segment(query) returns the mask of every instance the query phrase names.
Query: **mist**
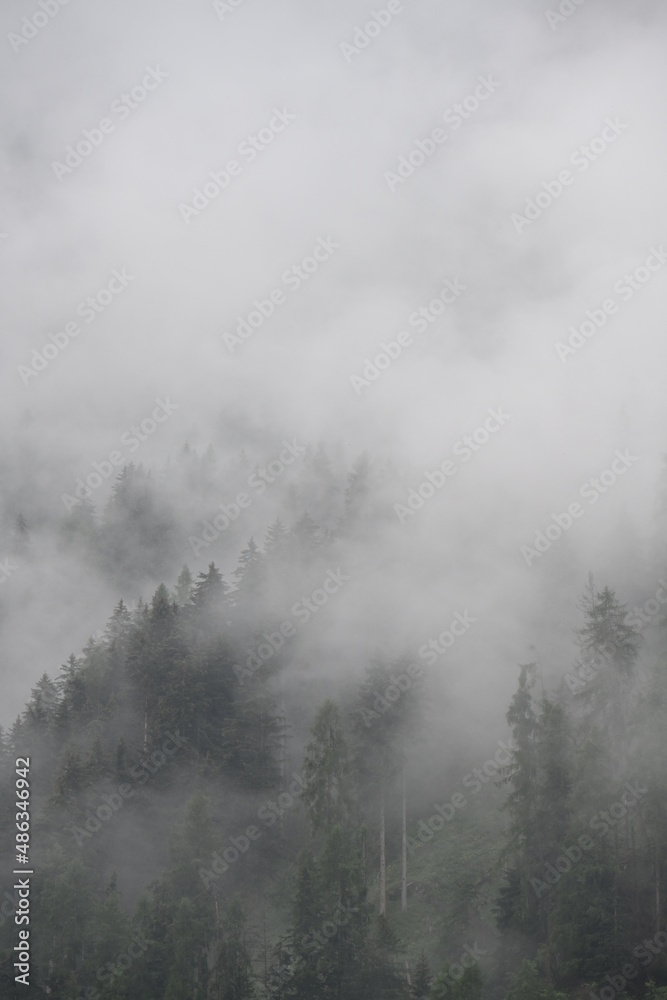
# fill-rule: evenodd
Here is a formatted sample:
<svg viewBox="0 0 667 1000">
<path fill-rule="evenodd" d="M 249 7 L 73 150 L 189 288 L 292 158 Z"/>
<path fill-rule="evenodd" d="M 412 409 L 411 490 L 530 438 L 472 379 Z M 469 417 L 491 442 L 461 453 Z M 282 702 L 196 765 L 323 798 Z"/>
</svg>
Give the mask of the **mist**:
<svg viewBox="0 0 667 1000">
<path fill-rule="evenodd" d="M 413 819 L 509 738 L 507 713 L 521 663 L 538 662 L 540 693 L 574 704 L 565 680 L 578 658 L 579 599 L 589 574 L 630 610 L 654 599 L 664 574 L 664 306 L 667 276 L 664 93 L 666 10 L 657 0 L 631 0 L 441 4 L 431 0 L 393 0 L 369 8 L 345 0 L 333 7 L 287 2 L 88 4 L 50 0 L 30 8 L 11 0 L 0 13 L 6 55 L 1 65 L 4 194 L 0 226 L 4 328 L 1 350 L 0 546 L 1 726 L 8 731 L 44 672 L 52 677 L 91 640 L 99 643 L 119 599 L 134 613 L 164 583 L 172 600 L 184 565 L 195 580 L 214 563 L 232 594 L 239 592 L 239 564 L 251 538 L 262 551 L 276 517 L 292 531 L 307 511 L 317 528 L 318 552 L 266 573 L 261 597 L 227 622 L 230 654 L 237 667 L 287 619 L 296 632 L 270 659 L 266 688 L 290 726 L 289 765 L 298 774 L 316 712 L 329 697 L 354 719 L 356 692 L 373 657 L 421 665 L 426 721 L 409 768 Z M 183 807 L 189 781 L 180 771 L 149 817 L 134 820 L 104 858 L 133 905 L 167 856 L 165 844 L 154 855 L 150 833 Z M 141 501 L 139 527 L 113 511 L 117 477 L 132 464 Z M 642 620 L 641 691 L 661 646 L 661 611 Z M 228 811 L 242 828 L 258 802 L 223 779 Z M 319 588 L 327 602 L 300 616 L 292 608 Z M 141 745 L 141 714 L 136 704 L 120 712 Z M 126 844 L 141 829 L 144 844 L 130 865 Z M 328 573 L 339 574 L 336 592 L 322 590 Z M 304 838 L 307 823 L 293 817 L 294 838 Z"/>
</svg>

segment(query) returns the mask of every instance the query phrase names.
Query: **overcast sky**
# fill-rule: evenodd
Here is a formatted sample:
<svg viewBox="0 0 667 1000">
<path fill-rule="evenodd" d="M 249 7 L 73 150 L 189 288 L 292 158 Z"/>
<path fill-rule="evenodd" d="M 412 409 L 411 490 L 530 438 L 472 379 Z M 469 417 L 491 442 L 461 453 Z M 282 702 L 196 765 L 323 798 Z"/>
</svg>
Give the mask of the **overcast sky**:
<svg viewBox="0 0 667 1000">
<path fill-rule="evenodd" d="M 543 0 L 375 3 L 242 0 L 232 4 L 74 0 L 42 17 L 38 3 L 7 0 L 0 14 L 4 199 L 0 215 L 3 329 L 0 404 L 4 477 L 59 509 L 63 484 L 109 454 L 128 427 L 150 416 L 159 397 L 179 407 L 146 445 L 140 459 L 157 464 L 187 441 L 202 448 L 212 441 L 295 437 L 341 444 L 353 459 L 364 449 L 394 459 L 415 487 L 496 409 L 510 416 L 418 516 L 397 524 L 393 550 L 406 571 L 433 594 L 443 562 L 457 581 L 441 618 L 475 597 L 487 630 L 478 642 L 479 684 L 491 649 L 500 646 L 515 663 L 513 606 L 539 597 L 543 573 L 556 572 L 555 550 L 528 567 L 519 549 L 575 500 L 584 512 L 559 548 L 576 548 L 582 568 L 620 585 L 649 554 L 666 416 L 664 307 L 667 290 L 667 216 L 664 46 L 667 10 L 658 0 L 590 0 L 560 3 L 567 17 Z M 13 637 L 6 678 L 12 715 L 41 671 L 58 668 Z M 276 289 L 279 304 L 251 337 L 231 350 L 226 336 Z M 582 500 L 581 486 L 610 467 L 617 450 L 633 457 L 595 505 Z M 351 379 L 404 331 L 411 333 L 397 358 L 368 386 Z M 54 607 L 52 616 L 78 623 L 60 630 L 55 659 L 94 629 L 70 609 Z M 448 281 L 458 292 L 423 333 L 409 318 L 439 296 Z M 34 354 L 75 321 L 80 332 L 37 373 Z M 195 212 L 194 194 L 235 160 L 226 188 Z M 575 349 L 559 348 L 586 319 L 589 310 L 601 325 Z M 83 301 L 111 286 L 113 299 L 88 323 Z M 304 280 L 286 276 L 318 247 L 321 262 Z M 99 144 L 83 144 L 80 164 L 66 152 L 84 140 L 86 129 Z M 260 151 L 242 144 L 258 134 Z"/>
</svg>

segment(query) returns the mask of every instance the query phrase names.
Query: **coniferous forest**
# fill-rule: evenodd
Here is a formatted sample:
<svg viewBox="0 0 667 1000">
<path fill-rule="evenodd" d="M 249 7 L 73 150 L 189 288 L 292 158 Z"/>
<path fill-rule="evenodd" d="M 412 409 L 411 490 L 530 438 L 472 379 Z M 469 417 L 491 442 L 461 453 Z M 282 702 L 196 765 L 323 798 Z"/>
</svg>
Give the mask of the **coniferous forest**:
<svg viewBox="0 0 667 1000">
<path fill-rule="evenodd" d="M 0 975 L 0 1000 L 667 1000 L 667 369 L 666 0 L 121 0 L 4 0 L 0 5 L 0 173 Z"/>
<path fill-rule="evenodd" d="M 609 582 L 583 578 L 572 594 L 572 659 L 547 669 L 541 661 L 515 663 L 515 685 L 496 742 L 478 734 L 465 748 L 448 739 L 431 707 L 437 693 L 434 647 L 366 649 L 352 634 L 345 639 L 354 661 L 336 677 L 334 662 L 321 671 L 338 595 L 363 574 L 363 557 L 393 513 L 385 498 L 398 473 L 364 455 L 343 475 L 324 449 L 304 448 L 303 467 L 273 496 L 281 509 L 259 537 L 239 540 L 236 562 L 218 545 L 225 573 L 199 544 L 212 515 L 184 528 L 172 502 L 187 481 L 195 493 L 215 492 L 216 456 L 184 449 L 157 482 L 139 466 L 123 468 L 102 511 L 83 500 L 60 520 L 62 558 L 82 547 L 104 572 L 134 588 L 160 560 L 173 570 L 155 590 L 132 602 L 120 595 L 102 628 L 38 680 L 13 726 L 2 734 L 2 871 L 11 872 L 17 788 L 30 787 L 30 946 L 33 983 L 57 999 L 374 998 L 521 1000 L 577 996 L 667 997 L 666 834 L 664 756 L 667 734 L 663 591 L 632 610 Z M 23 996 L 13 972 L 16 899 L 8 879 L 1 903 L 2 997 Z M 35 556 L 31 527 L 22 519 L 6 537 L 26 566 Z M 16 759 L 29 760 L 29 782 L 17 781 Z M 234 467 L 242 477 L 258 470 L 242 455 Z M 178 556 L 188 540 L 193 557 L 176 572 Z"/>
</svg>

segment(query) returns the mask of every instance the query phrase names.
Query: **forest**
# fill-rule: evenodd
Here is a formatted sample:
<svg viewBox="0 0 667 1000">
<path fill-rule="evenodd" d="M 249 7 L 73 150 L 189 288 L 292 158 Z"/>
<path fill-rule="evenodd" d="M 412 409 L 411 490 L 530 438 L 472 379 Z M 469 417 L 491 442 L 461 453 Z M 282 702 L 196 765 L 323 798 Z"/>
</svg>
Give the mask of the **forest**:
<svg viewBox="0 0 667 1000">
<path fill-rule="evenodd" d="M 0 1000 L 667 1000 L 667 423 L 665 308 L 667 257 L 666 0 L 368 0 L 113 1 L 9 0 L 0 6 L 6 57 L 0 61 L 2 155 L 0 413 Z"/>
<path fill-rule="evenodd" d="M 257 469 L 244 454 L 223 474 L 214 455 L 185 448 L 160 477 L 132 464 L 122 469 L 102 510 L 83 497 L 59 520 L 57 536 L 61 555 L 83 554 L 120 592 L 103 625 L 64 664 L 51 663 L 26 697 L 24 710 L 2 736 L 0 974 L 2 997 L 23 996 L 14 968 L 20 893 L 13 886 L 15 821 L 30 815 L 30 942 L 32 988 L 56 1000 L 282 1000 L 443 1000 L 666 999 L 667 680 L 662 582 L 654 598 L 633 609 L 619 597 L 623 582 L 582 578 L 577 592 L 558 595 L 576 609 L 572 659 L 546 669 L 540 659 L 514 663 L 514 692 L 503 709 L 505 727 L 462 748 L 448 737 L 434 704 L 434 673 L 444 669 L 458 616 L 434 646 L 366 648 L 351 631 L 339 641 L 350 670 L 333 679 L 335 662 L 327 663 L 328 619 L 356 573 L 349 552 L 370 550 L 381 524 L 389 522 L 398 471 L 362 455 L 350 468 L 309 445 L 302 467 L 274 489 L 272 507 L 255 512 L 265 531 L 242 541 L 242 517 L 195 556 L 222 495 L 230 498 Z M 13 559 L 38 560 L 39 525 L 19 515 L 5 535 Z M 558 626 L 556 605 L 543 607 L 544 629 Z M 134 596 L 148 580 L 164 580 L 143 598 Z"/>
</svg>

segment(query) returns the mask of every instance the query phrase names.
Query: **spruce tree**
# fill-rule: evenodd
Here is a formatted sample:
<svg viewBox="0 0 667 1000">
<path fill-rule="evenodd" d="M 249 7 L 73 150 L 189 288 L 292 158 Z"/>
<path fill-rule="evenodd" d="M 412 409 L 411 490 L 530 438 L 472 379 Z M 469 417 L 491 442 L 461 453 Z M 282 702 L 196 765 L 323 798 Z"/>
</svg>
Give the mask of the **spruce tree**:
<svg viewBox="0 0 667 1000">
<path fill-rule="evenodd" d="M 428 961 L 424 950 L 422 950 L 415 968 L 414 974 L 411 987 L 411 1000 L 429 1000 L 430 985 L 432 980 Z"/>
<path fill-rule="evenodd" d="M 174 598 L 177 604 L 182 607 L 188 605 L 191 601 L 193 585 L 192 582 L 192 575 L 188 566 L 184 565 L 179 575 L 175 589 Z"/>
<path fill-rule="evenodd" d="M 319 710 L 311 728 L 311 741 L 306 745 L 303 769 L 304 788 L 301 796 L 308 809 L 313 832 L 331 829 L 334 825 L 343 823 L 349 818 L 351 806 L 350 771 L 350 756 L 338 707 L 333 701 L 327 700 Z"/>
</svg>

